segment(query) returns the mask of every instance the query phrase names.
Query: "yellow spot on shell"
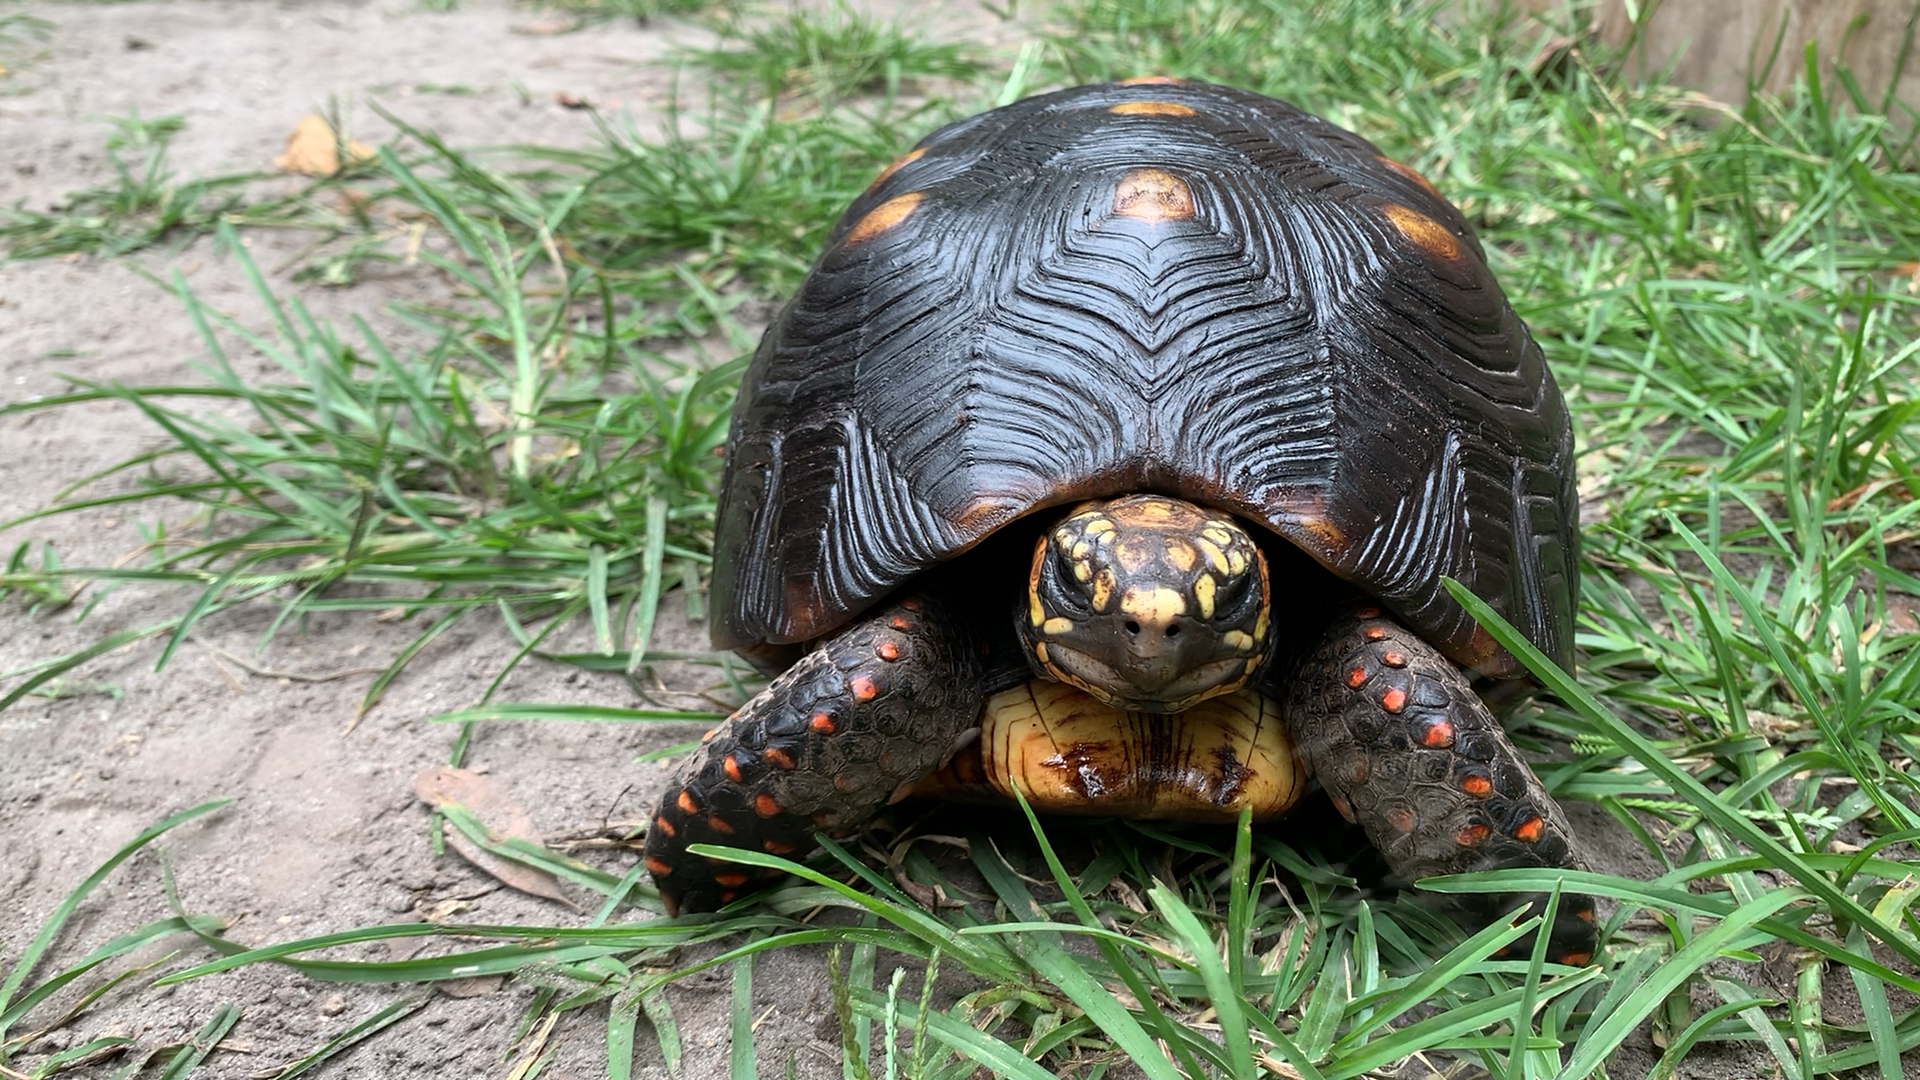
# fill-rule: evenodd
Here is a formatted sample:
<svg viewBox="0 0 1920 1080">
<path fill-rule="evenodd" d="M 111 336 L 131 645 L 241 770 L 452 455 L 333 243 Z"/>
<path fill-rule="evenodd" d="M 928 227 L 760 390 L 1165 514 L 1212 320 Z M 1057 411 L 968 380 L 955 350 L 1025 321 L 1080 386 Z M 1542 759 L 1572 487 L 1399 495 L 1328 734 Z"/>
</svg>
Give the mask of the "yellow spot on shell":
<svg viewBox="0 0 1920 1080">
<path fill-rule="evenodd" d="M 1221 640 L 1229 648 L 1239 652 L 1249 652 L 1254 648 L 1255 638 L 1243 631 L 1237 630 L 1229 630 L 1223 634 Z"/>
<path fill-rule="evenodd" d="M 1244 574 L 1248 567 L 1248 560 L 1247 553 L 1239 548 L 1235 548 L 1227 554 L 1228 573 L 1237 576 Z"/>
<path fill-rule="evenodd" d="M 923 192 L 912 192 L 885 201 L 864 216 L 847 235 L 844 242 L 849 245 L 861 243 L 895 227 L 908 218 L 926 197 Z"/>
<path fill-rule="evenodd" d="M 1086 561 L 1090 556 L 1092 549 L 1088 540 L 1082 539 L 1073 544 L 1069 554 L 1074 561 Z"/>
<path fill-rule="evenodd" d="M 1051 636 L 1055 636 L 1071 632 L 1075 626 L 1071 619 L 1063 617 L 1054 617 L 1045 621 L 1040 628 L 1043 633 Z"/>
<path fill-rule="evenodd" d="M 1082 527 L 1082 531 L 1090 537 L 1097 536 L 1102 534 L 1116 532 L 1116 526 L 1111 520 L 1104 517 L 1096 517 L 1086 522 Z"/>
<path fill-rule="evenodd" d="M 903 167 L 920 158 L 926 153 L 926 148 L 920 148 L 911 151 L 891 163 L 880 172 L 868 187 L 869 192 L 878 187 Z"/>
<path fill-rule="evenodd" d="M 1184 117 L 1196 115 L 1196 111 L 1191 107 L 1171 102 L 1149 101 L 1120 103 L 1110 107 L 1108 111 L 1115 114 L 1124 115 L 1174 116 Z"/>
<path fill-rule="evenodd" d="M 1141 621 L 1154 625 L 1164 625 L 1187 612 L 1186 599 L 1174 590 L 1162 587 L 1128 589 L 1120 601 L 1121 611 Z"/>
<path fill-rule="evenodd" d="M 1213 619 L 1215 611 L 1216 580 L 1211 574 L 1201 574 L 1194 583 L 1193 590 L 1199 615 L 1204 619 Z"/>
<path fill-rule="evenodd" d="M 1029 599 L 1029 614 L 1031 624 L 1037 627 L 1042 625 L 1046 620 L 1047 616 L 1038 595 L 1030 590 Z"/>
<path fill-rule="evenodd" d="M 1076 580 L 1081 583 L 1087 583 L 1092 577 L 1092 568 L 1090 562 L 1081 559 L 1073 564 L 1073 573 Z"/>
<path fill-rule="evenodd" d="M 1395 204 L 1387 204 L 1382 209 L 1389 220 L 1408 240 L 1435 257 L 1446 260 L 1457 259 L 1461 253 L 1458 239 L 1441 224 L 1411 208 Z"/>
<path fill-rule="evenodd" d="M 1223 550 L 1233 545 L 1234 538 L 1231 531 L 1218 523 L 1209 523 L 1201 528 L 1201 535 Z"/>
<path fill-rule="evenodd" d="M 1149 222 L 1192 219 L 1196 214 L 1191 190 L 1185 182 L 1161 169 L 1135 169 L 1122 177 L 1113 194 L 1112 209 L 1115 214 Z"/>
</svg>

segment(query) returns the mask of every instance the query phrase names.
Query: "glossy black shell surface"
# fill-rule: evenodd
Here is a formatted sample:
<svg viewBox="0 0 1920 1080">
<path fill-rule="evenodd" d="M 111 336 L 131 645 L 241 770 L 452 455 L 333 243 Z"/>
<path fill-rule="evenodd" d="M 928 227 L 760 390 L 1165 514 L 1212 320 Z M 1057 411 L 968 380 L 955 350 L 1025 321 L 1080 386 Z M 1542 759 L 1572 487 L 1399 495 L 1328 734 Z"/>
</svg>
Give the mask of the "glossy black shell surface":
<svg viewBox="0 0 1920 1080">
<path fill-rule="evenodd" d="M 1384 603 L 1453 660 L 1492 675 L 1518 668 L 1441 588 L 1443 574 L 1463 581 L 1555 659 L 1570 659 L 1578 540 L 1571 430 L 1564 402 L 1530 334 L 1505 299 L 1467 222 L 1424 179 L 1345 130 L 1270 98 L 1196 82 L 1088 86 L 1035 97 L 937 130 L 850 206 L 805 283 L 768 332 L 750 365 L 733 418 L 716 534 L 713 639 L 724 648 L 807 641 L 839 627 L 929 568 L 952 560 L 1010 522 L 1047 507 L 1133 492 L 1160 492 L 1231 511 L 1289 541 Z"/>
</svg>

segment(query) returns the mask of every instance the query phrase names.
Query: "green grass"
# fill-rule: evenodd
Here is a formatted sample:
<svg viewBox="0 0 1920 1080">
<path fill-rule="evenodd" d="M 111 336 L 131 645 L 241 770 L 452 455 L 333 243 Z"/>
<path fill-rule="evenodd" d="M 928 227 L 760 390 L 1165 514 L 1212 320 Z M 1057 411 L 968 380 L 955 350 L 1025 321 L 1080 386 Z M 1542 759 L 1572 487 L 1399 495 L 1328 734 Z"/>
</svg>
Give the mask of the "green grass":
<svg viewBox="0 0 1920 1080">
<path fill-rule="evenodd" d="M 895 22 L 881 21 L 851 9 L 841 0 L 835 0 L 823 14 L 794 8 L 784 18 L 769 19 L 736 13 L 725 29 L 726 44 L 709 49 L 685 50 L 687 58 L 754 94 L 771 99 L 800 95 L 826 106 L 865 93 L 899 94 L 904 81 L 937 79 L 976 80 L 988 74 L 989 66 L 960 44 L 922 40 Z"/>
<path fill-rule="evenodd" d="M 0 207 L 0 255 L 13 258 L 33 258 L 82 253 L 109 257 L 123 255 L 157 244 L 164 238 L 208 232 L 221 220 L 244 220 L 245 185 L 266 178 L 267 174 L 245 173 L 186 180 L 177 178 L 167 158 L 172 139 L 186 126 L 184 118 L 173 116 L 145 119 L 135 116 L 111 119 L 104 149 L 112 177 L 104 184 L 70 194 L 64 203 L 47 211 Z M 278 199 L 253 209 L 260 219 L 288 202 Z"/>
<path fill-rule="evenodd" d="M 775 947 L 832 945 L 835 1004 L 856 1075 L 1097 1075 L 1123 1057 L 1151 1076 L 1358 1076 L 1418 1053 L 1460 1055 L 1498 1077 L 1599 1075 L 1625 1039 L 1650 1024 L 1665 1077 L 1721 1044 L 1749 1044 L 1784 1076 L 1903 1075 L 1900 1054 L 1920 1044 L 1920 924 L 1912 913 L 1920 656 L 1911 609 L 1919 607 L 1920 175 L 1895 167 L 1914 149 L 1847 83 L 1809 75 L 1792 96 L 1730 110 L 1624 81 L 1595 50 L 1550 51 L 1546 29 L 1474 16 L 1439 30 L 1420 4 L 1078 0 L 1010 74 L 844 13 L 743 23 L 683 77 L 687 122 L 656 143 L 611 128 L 601 148 L 483 158 L 415 132 L 417 147 L 356 181 L 371 204 L 433 222 L 463 302 L 411 315 L 439 344 L 397 355 L 365 328 L 337 332 L 260 283 L 274 316 L 264 336 L 228 323 L 181 290 L 207 335 L 208 382 L 136 391 L 102 385 L 9 412 L 119 397 L 171 435 L 172 445 L 74 487 L 49 514 L 168 497 L 199 508 L 191 529 L 157 529 L 147 565 L 77 568 L 23 539 L 0 581 L 21 603 L 50 611 L 127 580 L 180 584 L 179 615 L 17 673 L 4 703 L 59 687 L 90 659 L 148 633 L 179 643 L 198 621 L 237 604 L 278 604 L 275 626 L 322 607 L 407 608 L 426 627 L 388 675 L 458 618 L 501 618 L 528 655 L 618 673 L 644 665 L 659 604 L 700 602 L 725 409 L 754 318 L 798 281 L 832 218 L 882 164 L 943 119 L 1051 85 L 1156 72 L 1233 83 L 1288 98 L 1354 128 L 1430 176 L 1474 221 L 1575 408 L 1586 522 L 1577 679 L 1529 657 L 1549 691 L 1512 719 L 1560 799 L 1596 803 L 1618 818 L 1664 872 L 1653 881 L 1575 874 L 1564 885 L 1614 898 L 1609 953 L 1588 970 L 1491 957 L 1526 928 L 1463 934 L 1410 900 L 1362 900 L 1314 846 L 1268 835 L 1116 826 L 1071 831 L 1091 860 L 1058 858 L 1046 836 L 970 835 L 961 867 L 903 848 L 898 881 L 837 846 L 761 908 L 623 923 L 625 905 L 655 906 L 648 886 L 521 845 L 501 849 L 606 898 L 588 926 L 446 928 L 447 953 L 388 965 L 336 960 L 326 950 L 422 930 L 369 928 L 247 952 L 208 936 L 220 958 L 169 980 L 274 960 L 324 980 L 427 982 L 485 971 L 520 971 L 543 987 L 529 1016 L 604 1009 L 610 1076 L 629 1076 L 637 1057 L 680 1057 L 668 984 L 697 969 L 731 967 L 735 1031 L 751 1031 L 752 958 Z M 233 341 L 259 349 L 282 369 L 272 382 L 242 381 L 222 359 Z M 1512 872 L 1454 879 L 1447 889 L 1553 889 L 1555 874 Z M 592 652 L 559 656 L 544 642 L 570 624 L 591 629 Z M 1790 987 L 1760 972 L 1761 956 L 1800 956 Z M 497 702 L 447 718 L 468 723 L 532 712 Z M 734 1075 L 780 1068 L 735 1040 Z M 186 406 L 210 398 L 245 409 L 239 422 Z M 930 914 L 915 897 L 983 895 Z M 1266 882 L 1276 870 L 1297 883 L 1283 903 Z M 953 1002 L 929 967 L 971 988 Z M 1840 1000 L 1857 1003 L 1854 1023 L 1823 1015 Z"/>
</svg>

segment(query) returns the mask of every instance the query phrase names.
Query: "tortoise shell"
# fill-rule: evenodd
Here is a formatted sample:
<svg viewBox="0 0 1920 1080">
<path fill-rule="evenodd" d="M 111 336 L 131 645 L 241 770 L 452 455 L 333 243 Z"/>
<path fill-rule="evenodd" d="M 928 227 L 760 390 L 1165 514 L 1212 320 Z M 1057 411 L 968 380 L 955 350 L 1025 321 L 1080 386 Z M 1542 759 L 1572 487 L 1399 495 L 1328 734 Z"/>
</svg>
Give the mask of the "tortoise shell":
<svg viewBox="0 0 1920 1080">
<path fill-rule="evenodd" d="M 1350 132 L 1274 99 L 1207 84 L 1154 80 L 1050 92 L 937 130 L 886 171 L 834 227 L 826 250 L 752 358 L 734 414 L 716 529 L 713 636 L 717 647 L 750 648 L 813 640 L 1017 520 L 1049 507 L 1132 492 L 1157 492 L 1226 510 L 1269 530 L 1381 602 L 1456 662 L 1488 675 L 1515 674 L 1520 668 L 1441 588 L 1442 575 L 1459 579 L 1563 665 L 1570 659 L 1578 540 L 1570 418 L 1539 349 L 1497 285 L 1473 230 L 1425 179 Z"/>
</svg>

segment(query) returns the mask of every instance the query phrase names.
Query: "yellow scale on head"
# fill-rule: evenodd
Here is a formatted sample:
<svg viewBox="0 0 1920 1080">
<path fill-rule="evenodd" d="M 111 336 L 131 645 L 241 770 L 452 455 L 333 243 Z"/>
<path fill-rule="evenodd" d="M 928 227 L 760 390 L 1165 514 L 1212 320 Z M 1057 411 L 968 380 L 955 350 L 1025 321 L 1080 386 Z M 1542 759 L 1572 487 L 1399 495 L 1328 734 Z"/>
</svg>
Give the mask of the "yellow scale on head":
<svg viewBox="0 0 1920 1080">
<path fill-rule="evenodd" d="M 1215 611 L 1216 579 L 1210 574 L 1202 574 L 1195 582 L 1193 590 L 1199 614 L 1203 619 L 1212 619 Z"/>
</svg>

